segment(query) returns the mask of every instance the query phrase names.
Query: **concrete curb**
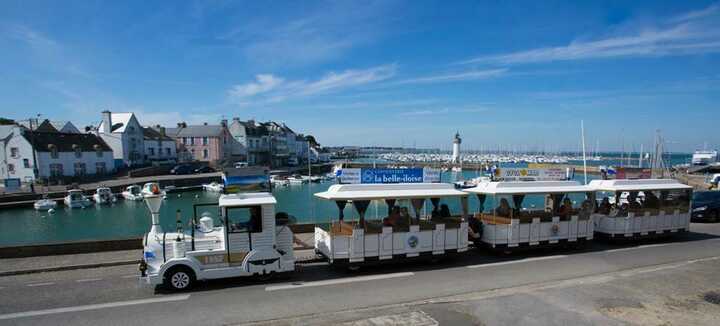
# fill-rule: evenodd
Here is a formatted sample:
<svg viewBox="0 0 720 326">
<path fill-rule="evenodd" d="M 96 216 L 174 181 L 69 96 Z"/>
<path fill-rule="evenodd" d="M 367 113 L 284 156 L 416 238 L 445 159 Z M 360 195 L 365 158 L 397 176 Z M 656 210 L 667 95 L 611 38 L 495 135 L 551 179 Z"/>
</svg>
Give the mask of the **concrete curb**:
<svg viewBox="0 0 720 326">
<path fill-rule="evenodd" d="M 138 264 L 141 260 L 130 260 L 126 261 L 121 261 L 101 263 L 90 264 L 74 265 L 60 266 L 40 268 L 34 269 L 20 270 L 10 271 L 0 271 L 0 277 L 9 276 L 30 274 L 48 272 L 65 271 L 69 270 L 86 269 L 95 268 L 116 266 Z"/>
</svg>

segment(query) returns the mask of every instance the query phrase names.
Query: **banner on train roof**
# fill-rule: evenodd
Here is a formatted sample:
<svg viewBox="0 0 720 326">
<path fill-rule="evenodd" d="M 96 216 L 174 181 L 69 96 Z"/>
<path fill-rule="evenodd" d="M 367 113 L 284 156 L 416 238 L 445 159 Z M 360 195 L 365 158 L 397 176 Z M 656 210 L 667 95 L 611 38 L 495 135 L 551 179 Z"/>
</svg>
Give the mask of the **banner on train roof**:
<svg viewBox="0 0 720 326">
<path fill-rule="evenodd" d="M 615 179 L 650 179 L 652 176 L 652 170 L 645 168 L 632 168 L 622 167 L 616 169 Z"/>
<path fill-rule="evenodd" d="M 344 168 L 337 173 L 341 184 L 376 184 L 399 183 L 436 183 L 440 182 L 440 171 L 436 169 L 410 168 L 399 169 L 383 168 Z"/>
<path fill-rule="evenodd" d="M 496 181 L 553 181 L 567 180 L 571 178 L 569 170 L 564 168 L 549 168 L 543 169 L 521 168 L 497 168 L 494 172 L 493 179 Z"/>
<path fill-rule="evenodd" d="M 222 179 L 224 186 L 224 191 L 227 193 L 234 193 L 242 191 L 270 191 L 269 169 L 262 167 L 246 167 L 244 168 L 227 168 L 223 170 Z"/>
</svg>

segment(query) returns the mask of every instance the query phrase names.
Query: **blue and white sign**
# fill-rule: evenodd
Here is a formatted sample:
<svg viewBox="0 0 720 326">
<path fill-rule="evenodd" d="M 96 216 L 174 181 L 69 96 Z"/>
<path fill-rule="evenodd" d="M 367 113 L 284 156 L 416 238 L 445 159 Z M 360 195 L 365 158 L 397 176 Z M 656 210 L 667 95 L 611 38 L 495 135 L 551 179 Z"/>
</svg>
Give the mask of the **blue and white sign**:
<svg viewBox="0 0 720 326">
<path fill-rule="evenodd" d="M 429 183 L 440 182 L 440 174 L 439 170 L 418 168 L 395 169 L 383 168 L 376 169 L 370 168 L 343 168 L 339 174 L 340 179 L 340 183 L 347 184 L 355 184 L 359 183 L 366 184 L 410 183 Z"/>
</svg>

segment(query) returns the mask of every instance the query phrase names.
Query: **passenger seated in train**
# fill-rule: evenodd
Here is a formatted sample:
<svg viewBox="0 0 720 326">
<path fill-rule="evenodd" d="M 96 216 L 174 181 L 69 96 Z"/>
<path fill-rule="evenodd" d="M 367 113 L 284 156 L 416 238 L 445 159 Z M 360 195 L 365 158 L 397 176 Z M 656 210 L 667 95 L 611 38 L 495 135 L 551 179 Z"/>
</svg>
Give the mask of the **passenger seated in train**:
<svg viewBox="0 0 720 326">
<path fill-rule="evenodd" d="M 440 208 L 439 213 L 440 217 L 444 218 L 448 217 L 451 217 L 451 213 L 449 208 L 448 205 L 444 204 L 442 204 Z"/>
<path fill-rule="evenodd" d="M 621 204 L 616 214 L 617 217 L 627 217 L 629 212 L 629 207 L 628 203 L 625 203 Z"/>
<path fill-rule="evenodd" d="M 581 208 L 579 212 L 579 215 L 581 219 L 588 219 L 592 213 L 593 212 L 592 201 L 589 199 L 585 199 L 581 205 Z"/>
<path fill-rule="evenodd" d="M 562 218 L 569 218 L 572 214 L 572 202 L 569 198 L 565 198 L 562 204 L 558 210 L 558 216 Z"/>
<path fill-rule="evenodd" d="M 643 203 L 643 207 L 645 208 L 652 209 L 659 209 L 660 207 L 660 201 L 658 197 L 651 191 L 647 191 L 649 192 L 645 192 L 645 199 Z"/>
<path fill-rule="evenodd" d="M 386 226 L 395 226 L 399 224 L 400 216 L 400 208 L 397 206 L 392 206 L 390 210 L 390 213 L 387 218 L 384 219 L 383 224 Z"/>
<path fill-rule="evenodd" d="M 609 215 L 612 209 L 612 205 L 610 204 L 609 199 L 608 197 L 604 197 L 599 205 L 597 211 L 599 214 L 608 215 Z"/>
<path fill-rule="evenodd" d="M 509 204 L 507 200 L 508 199 L 502 198 L 498 207 L 496 208 L 495 213 L 497 216 L 504 217 L 510 217 L 511 215 L 512 209 Z"/>
<path fill-rule="evenodd" d="M 629 207 L 630 210 L 634 210 L 641 209 L 642 206 L 639 202 L 637 197 L 638 193 L 633 191 L 629 193 L 627 198 Z"/>
</svg>

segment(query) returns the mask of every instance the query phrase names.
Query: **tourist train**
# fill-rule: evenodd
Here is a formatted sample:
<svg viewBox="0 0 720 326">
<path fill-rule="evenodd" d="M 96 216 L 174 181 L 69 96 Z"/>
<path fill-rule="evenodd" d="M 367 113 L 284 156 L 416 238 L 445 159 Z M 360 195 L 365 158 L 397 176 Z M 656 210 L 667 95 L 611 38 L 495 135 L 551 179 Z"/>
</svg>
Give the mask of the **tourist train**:
<svg viewBox="0 0 720 326">
<path fill-rule="evenodd" d="M 366 171 L 346 171 L 338 175 L 338 183 L 314 196 L 336 203 L 337 215 L 318 221 L 314 229 L 315 253 L 332 265 L 355 269 L 364 265 L 411 259 L 437 259 L 446 255 L 467 252 L 473 242 L 476 248 L 486 247 L 507 251 L 523 247 L 560 246 L 574 247 L 600 237 L 635 239 L 688 231 L 692 189 L 674 180 L 660 179 L 594 181 L 584 185 L 574 181 L 536 178 L 541 181 L 528 181 L 527 172 L 520 169 L 505 169 L 495 174 L 506 177 L 480 180 L 474 187 L 462 189 L 439 181 L 439 176 L 422 171 L 417 175 L 368 176 Z M 271 192 L 222 193 L 217 203 L 194 205 L 190 223 L 184 222 L 178 210 L 177 231 L 165 232 L 160 228 L 159 217 L 162 195 L 158 184 L 150 183 L 142 191 L 152 218 L 151 230 L 143 238 L 143 256 L 139 269 L 146 284 L 163 285 L 173 290 L 189 289 L 196 281 L 243 276 L 254 276 L 264 280 L 277 274 L 294 272 L 293 233 L 289 226 L 291 218 L 285 213 L 275 211 L 276 201 Z M 369 177 L 396 181 L 413 180 L 408 183 L 363 183 Z M 549 174 L 562 180 L 566 171 L 560 170 Z M 357 177 L 363 182 L 342 184 Z M 217 207 L 216 216 L 212 212 L 211 206 Z M 261 179 L 270 184 L 270 178 Z"/>
</svg>

